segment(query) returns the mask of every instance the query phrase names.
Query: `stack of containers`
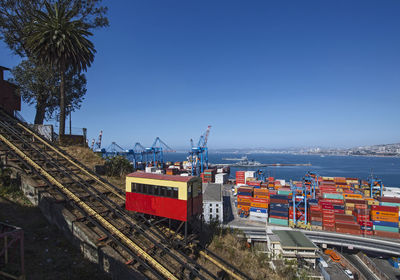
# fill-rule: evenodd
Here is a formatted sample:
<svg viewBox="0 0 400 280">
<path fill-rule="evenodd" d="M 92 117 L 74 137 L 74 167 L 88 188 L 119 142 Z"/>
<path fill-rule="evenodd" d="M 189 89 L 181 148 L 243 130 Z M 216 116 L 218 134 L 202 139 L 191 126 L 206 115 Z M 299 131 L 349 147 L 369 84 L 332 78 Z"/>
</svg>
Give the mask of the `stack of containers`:
<svg viewBox="0 0 400 280">
<path fill-rule="evenodd" d="M 358 223 L 363 234 L 368 235 L 373 235 L 373 223 L 374 222 L 370 221 L 370 210 L 368 209 L 356 209 L 353 211 L 353 215 L 355 216 Z"/>
<path fill-rule="evenodd" d="M 236 171 L 236 185 L 240 186 L 241 185 L 245 185 L 246 181 L 245 180 L 245 171 Z"/>
<path fill-rule="evenodd" d="M 260 188 L 261 186 L 262 181 L 252 180 L 249 181 L 249 179 L 246 183 L 248 184 L 246 185 L 253 186 L 255 188 Z"/>
<path fill-rule="evenodd" d="M 341 233 L 351 234 L 360 235 L 361 233 L 360 229 L 360 225 L 356 222 L 355 218 L 353 215 L 339 214 L 335 214 L 335 228 L 336 232 Z"/>
<path fill-rule="evenodd" d="M 300 203 L 300 204 L 296 206 L 296 220 L 299 221 L 305 222 L 305 218 L 306 218 L 304 215 L 305 211 L 305 205 L 302 203 Z M 294 213 L 294 209 L 292 203 L 290 203 L 289 212 L 289 221 L 294 222 L 293 217 Z M 307 212 L 307 220 L 308 222 L 310 219 L 310 215 L 308 210 Z"/>
<path fill-rule="evenodd" d="M 373 224 L 374 234 L 375 235 L 384 237 L 399 238 L 399 208 L 395 206 L 391 206 L 371 205 L 371 219 Z"/>
<path fill-rule="evenodd" d="M 266 223 L 268 219 L 268 199 L 266 198 L 258 198 L 254 197 L 251 199 L 250 208 L 250 219 L 253 220 L 257 221 L 264 222 Z M 255 188 L 254 191 L 254 196 L 256 196 L 260 197 L 260 192 L 258 192 L 259 189 Z"/>
<path fill-rule="evenodd" d="M 270 196 L 269 217 L 269 223 L 274 224 L 286 226 L 288 226 L 289 203 L 289 197 L 286 195 L 276 195 L 278 194 L 272 195 L 270 192 Z"/>
<path fill-rule="evenodd" d="M 248 215 L 250 210 L 252 197 L 253 195 L 253 188 L 251 187 L 242 187 L 244 186 L 237 188 L 237 203 L 238 213 L 239 215 L 243 213 L 245 213 L 246 217 Z"/>
<path fill-rule="evenodd" d="M 202 179 L 203 179 L 203 183 L 210 183 L 214 182 L 215 178 L 215 172 L 216 174 L 215 170 L 216 171 L 215 169 L 208 169 L 204 171 Z"/>
<path fill-rule="evenodd" d="M 335 231 L 335 222 L 334 218 L 335 216 L 334 212 L 334 208 L 331 202 L 327 202 L 323 201 L 320 200 L 319 204 L 320 204 L 322 211 L 322 222 L 323 230 L 328 231 Z"/>
<path fill-rule="evenodd" d="M 310 223 L 313 230 L 322 230 L 323 223 L 322 216 L 322 209 L 320 205 L 317 204 L 319 203 L 310 203 L 309 211 L 310 215 Z"/>
<path fill-rule="evenodd" d="M 255 173 L 257 172 L 253 171 L 245 171 L 245 182 L 249 180 L 249 181 L 255 178 Z"/>
<path fill-rule="evenodd" d="M 398 197 L 387 197 L 383 196 L 378 199 L 380 203 L 380 205 L 385 206 L 393 206 L 400 207 L 400 198 Z"/>
</svg>

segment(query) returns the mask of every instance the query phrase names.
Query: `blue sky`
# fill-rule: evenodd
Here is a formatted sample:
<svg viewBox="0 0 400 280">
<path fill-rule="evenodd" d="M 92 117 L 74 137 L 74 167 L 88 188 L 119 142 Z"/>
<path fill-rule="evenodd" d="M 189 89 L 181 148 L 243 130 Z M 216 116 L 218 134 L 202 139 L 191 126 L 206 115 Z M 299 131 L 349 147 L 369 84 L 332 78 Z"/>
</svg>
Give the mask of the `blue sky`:
<svg viewBox="0 0 400 280">
<path fill-rule="evenodd" d="M 257 147 L 336 146 L 345 147 L 372 144 L 400 142 L 400 16 L 400 1 L 234 1 L 198 1 L 148 0 L 143 1 L 104 1 L 109 8 L 110 28 L 96 30 L 93 38 L 97 51 L 94 64 L 87 72 L 88 93 L 80 111 L 72 114 L 73 127 L 87 127 L 90 139 L 96 137 L 100 130 L 104 131 L 104 147 L 115 141 L 126 148 L 138 141 L 148 147 L 157 135 L 174 148 L 188 147 L 190 138 L 196 139 L 212 124 L 208 148 Z M 1 43 L 0 54 L 2 65 L 12 68 L 20 61 Z M 23 106 L 22 116 L 33 121 L 34 109 Z"/>
</svg>

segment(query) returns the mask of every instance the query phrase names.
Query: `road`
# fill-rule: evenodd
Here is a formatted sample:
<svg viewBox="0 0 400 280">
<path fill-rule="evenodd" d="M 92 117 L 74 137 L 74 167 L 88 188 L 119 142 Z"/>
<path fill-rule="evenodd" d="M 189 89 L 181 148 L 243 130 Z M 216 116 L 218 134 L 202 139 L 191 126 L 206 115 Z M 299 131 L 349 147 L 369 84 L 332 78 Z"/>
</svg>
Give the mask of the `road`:
<svg viewBox="0 0 400 280">
<path fill-rule="evenodd" d="M 346 253 L 342 253 L 343 256 L 353 265 L 357 268 L 366 279 L 371 280 L 381 280 L 369 269 L 368 269 L 366 265 L 355 255 Z"/>
</svg>

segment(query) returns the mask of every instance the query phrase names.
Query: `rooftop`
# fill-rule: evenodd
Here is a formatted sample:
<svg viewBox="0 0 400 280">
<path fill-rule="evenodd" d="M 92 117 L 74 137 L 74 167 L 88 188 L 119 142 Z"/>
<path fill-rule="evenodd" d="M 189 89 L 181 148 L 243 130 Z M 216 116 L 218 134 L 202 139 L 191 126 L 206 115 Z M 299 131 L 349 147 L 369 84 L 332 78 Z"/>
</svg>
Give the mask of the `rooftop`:
<svg viewBox="0 0 400 280">
<path fill-rule="evenodd" d="M 204 191 L 203 194 L 203 201 L 210 201 L 221 202 L 222 200 L 222 185 L 220 184 L 211 183 L 207 184 L 203 184 Z"/>
<path fill-rule="evenodd" d="M 158 174 L 142 172 L 137 171 L 129 174 L 126 176 L 129 177 L 144 178 L 149 179 L 164 180 L 173 181 L 184 182 L 188 182 L 194 178 L 196 178 L 197 177 L 189 176 L 169 175 L 162 174 Z"/>
<path fill-rule="evenodd" d="M 281 244 L 282 248 L 293 249 L 301 248 L 302 249 L 308 249 L 313 250 L 317 248 L 314 243 L 311 242 L 302 232 L 293 230 L 273 230 L 272 232 L 279 237 Z"/>
</svg>

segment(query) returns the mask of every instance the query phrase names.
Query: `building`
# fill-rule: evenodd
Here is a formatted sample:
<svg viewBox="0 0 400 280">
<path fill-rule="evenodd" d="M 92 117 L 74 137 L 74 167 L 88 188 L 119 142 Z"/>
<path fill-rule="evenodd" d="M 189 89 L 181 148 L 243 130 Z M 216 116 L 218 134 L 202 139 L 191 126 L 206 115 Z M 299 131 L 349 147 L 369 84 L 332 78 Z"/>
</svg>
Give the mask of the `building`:
<svg viewBox="0 0 400 280">
<path fill-rule="evenodd" d="M 13 116 L 15 111 L 20 111 L 21 109 L 21 97 L 18 95 L 17 90 L 17 86 L 9 82 L 4 80 L 4 71 L 7 70 L 11 70 L 5 67 L 1 66 L 0 67 L 0 106 L 7 112 Z"/>
<path fill-rule="evenodd" d="M 222 184 L 209 183 L 207 184 L 203 184 L 203 214 L 205 222 L 209 223 L 212 221 L 218 221 L 219 223 L 223 223 L 223 205 L 222 188 Z"/>
<path fill-rule="evenodd" d="M 303 234 L 302 232 L 294 230 L 273 230 L 272 233 L 267 235 L 267 241 L 268 249 L 270 253 L 273 260 L 280 259 L 286 259 L 290 260 L 297 259 L 295 260 L 302 259 L 313 266 L 314 269 L 316 267 L 316 263 L 318 247 Z"/>
</svg>

